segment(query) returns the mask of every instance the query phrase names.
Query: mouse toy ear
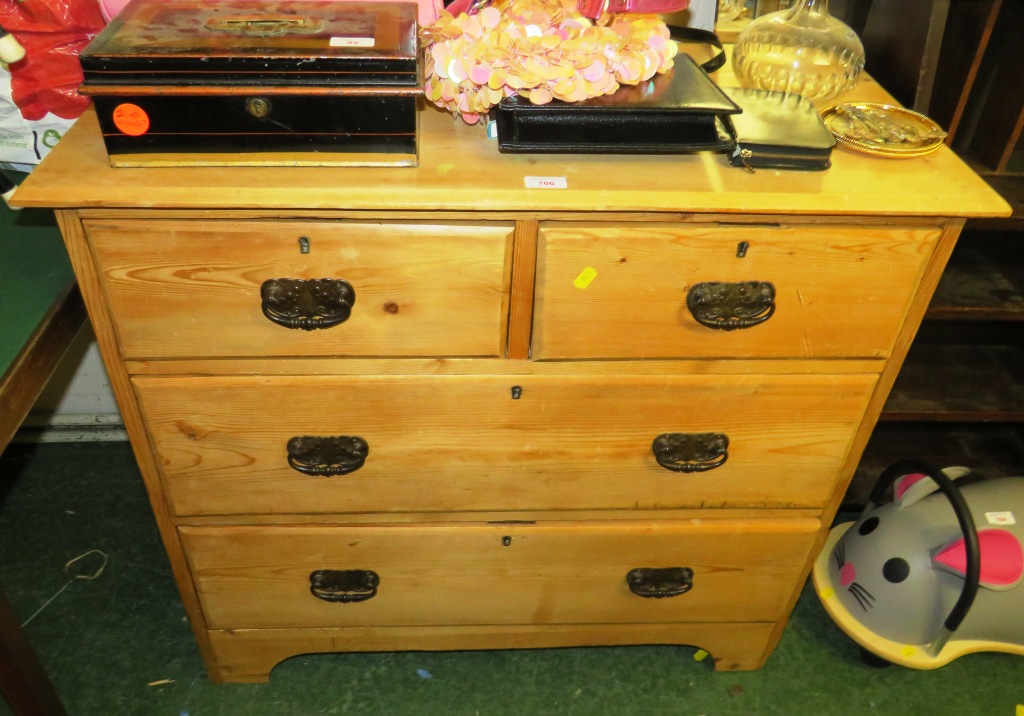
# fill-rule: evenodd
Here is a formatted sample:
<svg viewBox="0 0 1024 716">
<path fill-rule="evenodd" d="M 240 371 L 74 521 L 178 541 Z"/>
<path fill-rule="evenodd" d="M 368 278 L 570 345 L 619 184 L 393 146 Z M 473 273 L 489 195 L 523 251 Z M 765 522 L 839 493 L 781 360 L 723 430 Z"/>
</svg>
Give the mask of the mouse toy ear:
<svg viewBox="0 0 1024 716">
<path fill-rule="evenodd" d="M 980 554 L 980 582 L 981 586 L 994 591 L 1005 591 L 1018 585 L 1024 576 L 1024 551 L 1017 537 L 1008 530 L 994 528 L 978 531 Z M 956 575 L 962 578 L 966 578 L 966 552 L 963 538 L 959 538 L 939 549 L 932 558 L 932 563 L 936 568 Z"/>
<path fill-rule="evenodd" d="M 902 508 L 906 508 L 922 499 L 928 495 L 938 490 L 938 485 L 933 479 L 922 473 L 911 473 L 897 478 L 894 484 L 894 498 L 897 505 Z M 955 480 L 970 473 L 969 468 L 957 466 L 942 468 L 943 474 L 951 480 Z"/>
</svg>

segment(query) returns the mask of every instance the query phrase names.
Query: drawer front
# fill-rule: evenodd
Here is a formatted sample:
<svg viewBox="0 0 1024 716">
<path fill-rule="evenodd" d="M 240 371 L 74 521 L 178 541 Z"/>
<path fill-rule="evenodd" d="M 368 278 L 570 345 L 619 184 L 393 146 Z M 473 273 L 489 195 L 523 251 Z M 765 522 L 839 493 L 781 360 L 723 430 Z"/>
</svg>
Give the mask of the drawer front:
<svg viewBox="0 0 1024 716">
<path fill-rule="evenodd" d="M 816 519 L 710 520 L 694 523 L 574 523 L 375 526 L 179 527 L 208 623 L 211 629 L 415 625 L 618 623 L 726 621 L 771 621 L 781 616 L 820 526 Z M 678 571 L 643 572 L 633 577 L 633 588 L 641 593 L 679 592 L 676 596 L 639 596 L 626 581 L 633 569 Z"/>
<path fill-rule="evenodd" d="M 85 222 L 89 240 L 101 269 L 103 283 L 125 357 L 274 356 L 498 356 L 504 354 L 507 313 L 512 224 L 472 223 L 439 225 L 379 222 L 165 221 Z"/>
<path fill-rule="evenodd" d="M 813 225 L 776 227 L 644 225 L 601 226 L 554 223 L 541 226 L 532 355 L 538 359 L 591 358 L 749 357 L 808 358 L 862 357 L 879 358 L 888 356 L 912 299 L 913 290 L 941 232 L 937 229 L 902 229 Z"/>
<path fill-rule="evenodd" d="M 822 507 L 830 498 L 840 468 L 875 383 L 873 374 L 834 376 L 748 375 L 728 376 L 566 376 L 210 377 L 192 378 L 137 376 L 134 382 L 159 459 L 172 509 L 179 515 L 259 513 L 411 512 L 453 510 L 636 509 L 688 507 Z M 365 449 L 353 447 L 354 438 L 365 442 Z"/>
</svg>

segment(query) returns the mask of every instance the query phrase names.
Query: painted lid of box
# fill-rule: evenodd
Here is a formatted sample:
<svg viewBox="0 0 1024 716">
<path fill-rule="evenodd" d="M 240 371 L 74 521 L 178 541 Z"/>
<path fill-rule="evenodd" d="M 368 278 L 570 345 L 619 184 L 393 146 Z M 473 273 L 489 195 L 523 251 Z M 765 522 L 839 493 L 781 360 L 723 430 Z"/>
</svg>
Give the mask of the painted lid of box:
<svg viewBox="0 0 1024 716">
<path fill-rule="evenodd" d="M 322 2 L 315 0 L 132 0 L 80 54 L 87 94 L 89 85 L 220 85 L 419 86 L 417 58 L 417 4 L 410 2 Z"/>
</svg>

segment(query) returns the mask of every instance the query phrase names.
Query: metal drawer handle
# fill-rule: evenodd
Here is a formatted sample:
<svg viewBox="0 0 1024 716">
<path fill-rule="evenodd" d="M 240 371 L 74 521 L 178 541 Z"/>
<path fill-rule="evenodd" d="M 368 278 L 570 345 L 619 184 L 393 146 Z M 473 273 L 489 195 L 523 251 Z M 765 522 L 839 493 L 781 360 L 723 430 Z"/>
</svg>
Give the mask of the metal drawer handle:
<svg viewBox="0 0 1024 716">
<path fill-rule="evenodd" d="M 652 443 L 651 449 L 659 465 L 671 471 L 686 473 L 709 471 L 723 465 L 728 459 L 729 437 L 722 433 L 664 433 L 657 436 Z"/>
<path fill-rule="evenodd" d="M 687 307 L 693 316 L 700 324 L 713 329 L 728 331 L 738 329 L 748 328 L 767 321 L 775 311 L 775 288 L 772 283 L 760 281 L 747 281 L 745 282 L 704 282 L 694 285 L 689 291 L 687 297 Z"/>
<path fill-rule="evenodd" d="M 631 592 L 639 596 L 647 598 L 659 598 L 675 597 L 690 591 L 693 585 L 693 570 L 687 567 L 673 567 L 671 568 L 636 568 L 627 573 L 626 580 Z"/>
<path fill-rule="evenodd" d="M 287 458 L 289 466 L 302 473 L 313 476 L 332 476 L 350 474 L 364 465 L 369 449 L 366 441 L 358 436 L 296 436 L 288 440 L 287 447 Z"/>
<path fill-rule="evenodd" d="M 282 278 L 266 280 L 261 286 L 262 312 L 273 323 L 292 329 L 311 330 L 329 328 L 344 322 L 350 317 L 355 300 L 354 288 L 345 279 L 290 279 Z"/>
<path fill-rule="evenodd" d="M 310 592 L 319 599 L 330 602 L 341 603 L 351 603 L 365 601 L 376 596 L 380 579 L 378 574 L 371 570 L 360 570 L 318 570 L 310 573 Z"/>
</svg>

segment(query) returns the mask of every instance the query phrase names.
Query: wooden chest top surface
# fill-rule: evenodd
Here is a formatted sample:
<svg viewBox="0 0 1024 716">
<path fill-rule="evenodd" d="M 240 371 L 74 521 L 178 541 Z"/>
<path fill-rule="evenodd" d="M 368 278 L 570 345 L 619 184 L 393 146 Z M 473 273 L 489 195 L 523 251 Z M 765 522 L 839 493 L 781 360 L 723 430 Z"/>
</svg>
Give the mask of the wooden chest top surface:
<svg viewBox="0 0 1024 716">
<path fill-rule="evenodd" d="M 814 216 L 1000 217 L 1010 215 L 1010 206 L 945 145 L 925 158 L 891 160 L 835 149 L 831 169 L 821 172 L 759 170 L 754 174 L 730 165 L 726 154 L 701 153 L 690 155 L 502 155 L 480 126 L 468 126 L 431 106 L 420 110 L 420 156 L 417 168 L 278 167 L 255 170 L 248 168 L 110 168 L 94 112 L 88 110 L 21 187 L 14 201 L 18 205 L 63 208 L 247 209 L 493 212 L 514 212 L 519 218 L 553 213 L 634 212 Z M 855 89 L 835 101 L 893 101 L 871 77 L 864 77 Z M 736 85 L 725 68 L 713 77 L 723 88 Z M 554 179 L 555 189 L 536 188 L 534 178 Z"/>
</svg>

